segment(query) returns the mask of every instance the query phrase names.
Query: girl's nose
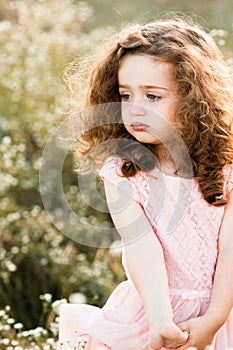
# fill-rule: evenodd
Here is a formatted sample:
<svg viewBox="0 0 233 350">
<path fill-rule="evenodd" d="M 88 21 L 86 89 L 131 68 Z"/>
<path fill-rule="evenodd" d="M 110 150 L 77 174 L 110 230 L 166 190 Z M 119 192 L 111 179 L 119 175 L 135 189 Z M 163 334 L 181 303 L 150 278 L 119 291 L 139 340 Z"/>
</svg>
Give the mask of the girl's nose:
<svg viewBox="0 0 233 350">
<path fill-rule="evenodd" d="M 130 110 L 130 114 L 133 116 L 143 116 L 147 113 L 146 112 L 145 108 L 141 105 L 140 105 L 133 103 L 132 105 L 131 103 Z"/>
</svg>

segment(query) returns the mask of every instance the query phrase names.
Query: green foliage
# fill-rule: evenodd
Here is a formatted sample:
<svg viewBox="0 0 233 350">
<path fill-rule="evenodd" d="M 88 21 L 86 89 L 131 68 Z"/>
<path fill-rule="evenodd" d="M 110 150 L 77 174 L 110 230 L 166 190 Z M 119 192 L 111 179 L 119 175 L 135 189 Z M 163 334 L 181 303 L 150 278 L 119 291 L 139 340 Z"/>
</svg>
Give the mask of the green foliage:
<svg viewBox="0 0 233 350">
<path fill-rule="evenodd" d="M 120 26 L 130 21 L 138 21 L 143 23 L 151 20 L 158 16 L 163 16 L 169 12 L 176 12 L 180 15 L 184 14 L 191 16 L 203 26 L 212 29 L 216 28 L 221 28 L 228 31 L 232 31 L 232 18 L 233 4 L 232 0 L 208 0 L 204 1 L 200 0 L 191 1 L 183 0 L 143 0 L 145 1 L 137 0 L 131 1 L 119 0 L 115 2 L 112 2 L 108 0 L 89 0 L 88 3 L 93 6 L 95 13 L 94 19 L 90 22 L 91 27 L 95 27 L 101 24 L 106 26 L 110 24 L 116 26 Z"/>
<path fill-rule="evenodd" d="M 64 118 L 63 113 L 59 112 L 59 108 L 64 111 L 67 101 L 67 92 L 61 78 L 65 67 L 73 58 L 92 49 L 91 40 L 102 40 L 106 33 L 102 30 L 85 33 L 87 24 L 92 15 L 92 8 L 83 2 L 73 5 L 69 0 L 55 1 L 10 1 L 5 3 L 4 12 L 5 20 L 0 21 L 0 58 L 1 62 L 0 75 L 0 169 L 0 230 L 1 234 L 0 247 L 0 309 L 10 304 L 12 317 L 23 324 L 28 329 L 39 325 L 45 327 L 47 316 L 44 312 L 39 295 L 50 292 L 54 300 L 64 298 L 77 291 L 85 294 L 87 302 L 97 305 L 103 305 L 112 286 L 119 278 L 123 278 L 119 259 L 108 256 L 107 252 L 79 245 L 70 240 L 55 228 L 44 209 L 39 190 L 39 172 L 41 165 L 42 153 L 49 137 Z M 81 217 L 96 221 L 101 220 L 103 225 L 109 225 L 108 214 L 98 215 L 85 204 L 79 192 L 76 176 L 72 169 L 72 159 L 69 153 L 63 167 L 64 188 L 70 205 Z M 87 231 L 84 219 L 78 229 L 80 233 Z M 118 268 L 113 273 L 109 265 L 117 263 Z"/>
</svg>

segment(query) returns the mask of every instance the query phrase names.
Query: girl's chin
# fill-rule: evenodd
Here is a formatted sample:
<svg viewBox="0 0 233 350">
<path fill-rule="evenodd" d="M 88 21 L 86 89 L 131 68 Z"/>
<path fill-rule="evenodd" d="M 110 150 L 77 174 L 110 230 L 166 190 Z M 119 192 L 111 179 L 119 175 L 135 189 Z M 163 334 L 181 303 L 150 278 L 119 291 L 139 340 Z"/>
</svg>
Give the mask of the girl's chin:
<svg viewBox="0 0 233 350">
<path fill-rule="evenodd" d="M 158 139 L 157 139 L 145 130 L 137 131 L 130 129 L 132 128 L 127 128 L 128 131 L 138 142 L 152 144 L 159 144 L 162 142 Z"/>
<path fill-rule="evenodd" d="M 131 133 L 139 142 L 146 143 L 155 144 L 160 143 L 160 141 L 151 135 L 145 132 L 145 131 L 142 131 L 138 132 Z"/>
<path fill-rule="evenodd" d="M 161 143 L 159 140 L 146 137 L 140 137 L 133 135 L 137 140 L 138 142 L 152 144 L 156 145 Z"/>
</svg>

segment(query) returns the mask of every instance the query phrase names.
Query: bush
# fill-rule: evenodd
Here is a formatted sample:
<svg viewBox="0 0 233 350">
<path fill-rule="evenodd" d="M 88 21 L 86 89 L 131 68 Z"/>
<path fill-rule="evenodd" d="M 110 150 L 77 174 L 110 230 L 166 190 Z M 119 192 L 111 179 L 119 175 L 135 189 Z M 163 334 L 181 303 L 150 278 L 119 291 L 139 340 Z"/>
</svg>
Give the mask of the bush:
<svg viewBox="0 0 233 350">
<path fill-rule="evenodd" d="M 29 1 L 7 1 L 4 11 L 5 20 L 0 21 L 0 58 L 1 62 L 0 97 L 0 164 L 1 168 L 0 179 L 0 228 L 1 232 L 0 251 L 1 270 L 0 275 L 0 309 L 10 304 L 12 317 L 23 324 L 26 330 L 37 326 L 45 327 L 47 315 L 41 316 L 44 309 L 39 296 L 45 293 L 51 293 L 54 300 L 67 297 L 74 292 L 81 292 L 85 294 L 87 301 L 96 305 L 102 305 L 106 299 L 113 282 L 118 280 L 118 273 L 122 274 L 120 267 L 115 269 L 115 273 L 110 271 L 109 264 L 120 266 L 118 258 L 108 257 L 107 251 L 90 248 L 75 243 L 66 237 L 53 225 L 44 209 L 39 190 L 39 175 L 42 153 L 50 135 L 64 118 L 64 114 L 58 111 L 60 107 L 64 112 L 67 101 L 67 93 L 61 78 L 65 67 L 73 58 L 91 50 L 91 43 L 94 39 L 101 40 L 107 32 L 101 29 L 87 33 L 87 24 L 92 15 L 92 8 L 83 2 L 75 4 L 68 0 L 40 2 Z M 72 156 L 68 154 L 63 168 L 64 188 L 71 207 L 83 218 L 103 222 L 104 225 L 109 225 L 109 219 L 107 214 L 96 216 L 84 202 L 79 192 L 76 176 L 72 170 Z M 84 221 L 78 228 L 79 232 L 86 232 L 87 228 Z"/>
</svg>

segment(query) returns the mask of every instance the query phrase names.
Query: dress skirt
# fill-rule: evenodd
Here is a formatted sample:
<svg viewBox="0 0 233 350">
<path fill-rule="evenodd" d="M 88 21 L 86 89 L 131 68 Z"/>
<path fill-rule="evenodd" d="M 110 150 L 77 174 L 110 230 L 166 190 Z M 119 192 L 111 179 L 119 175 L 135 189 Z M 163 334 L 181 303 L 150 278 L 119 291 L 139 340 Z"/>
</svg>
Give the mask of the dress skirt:
<svg viewBox="0 0 233 350">
<path fill-rule="evenodd" d="M 58 350 L 76 350 L 80 349 L 91 350 L 149 350 L 148 335 L 148 323 L 142 301 L 139 295 L 131 281 L 127 280 L 119 284 L 110 296 L 103 308 L 93 306 L 85 304 L 62 304 L 60 310 L 60 328 Z M 177 324 L 204 314 L 208 308 L 210 300 L 210 295 L 209 291 L 200 291 L 174 290 L 170 290 L 171 303 L 173 310 L 173 320 Z M 212 343 L 212 350 L 226 350 L 230 347 L 233 347 L 233 309 L 225 323 L 217 332 Z M 164 350 L 167 348 L 160 348 Z"/>
</svg>

